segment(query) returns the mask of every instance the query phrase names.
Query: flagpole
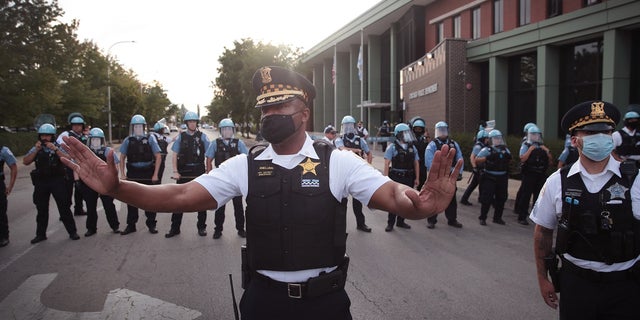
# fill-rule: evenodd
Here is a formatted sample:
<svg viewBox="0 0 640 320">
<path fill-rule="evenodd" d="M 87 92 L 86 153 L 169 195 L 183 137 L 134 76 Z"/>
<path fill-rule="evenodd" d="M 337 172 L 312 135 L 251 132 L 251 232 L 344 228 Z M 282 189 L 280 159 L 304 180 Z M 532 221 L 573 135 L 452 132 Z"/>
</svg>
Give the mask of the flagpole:
<svg viewBox="0 0 640 320">
<path fill-rule="evenodd" d="M 333 84 L 334 86 L 334 119 L 333 123 L 337 126 L 337 105 L 338 101 L 337 92 L 337 82 L 338 84 L 337 78 L 338 74 L 337 61 L 337 44 L 334 44 L 333 68 L 334 78 Z"/>
<path fill-rule="evenodd" d="M 363 58 L 364 53 L 363 49 L 364 43 L 364 38 L 363 29 L 361 29 L 361 41 L 360 46 L 359 59 L 362 59 L 361 66 L 361 70 L 359 70 L 360 74 L 361 74 L 360 81 L 360 94 L 361 100 L 360 107 L 361 105 L 360 116 L 360 121 L 364 121 L 364 80 L 363 82 L 364 74 L 364 56 Z M 367 123 L 368 124 L 371 131 L 371 127 L 369 122 L 367 118 L 366 124 Z"/>
</svg>

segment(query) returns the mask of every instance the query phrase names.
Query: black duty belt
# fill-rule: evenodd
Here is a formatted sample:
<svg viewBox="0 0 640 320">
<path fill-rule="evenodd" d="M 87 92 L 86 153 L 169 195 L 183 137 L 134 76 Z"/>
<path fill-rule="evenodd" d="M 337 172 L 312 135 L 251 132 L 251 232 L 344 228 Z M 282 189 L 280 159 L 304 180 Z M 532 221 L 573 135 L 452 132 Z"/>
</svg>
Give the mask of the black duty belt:
<svg viewBox="0 0 640 320">
<path fill-rule="evenodd" d="M 345 266 L 344 263 L 332 272 L 326 273 L 322 273 L 316 277 L 310 278 L 307 282 L 297 283 L 290 283 L 277 281 L 256 272 L 251 272 L 251 280 L 263 286 L 274 289 L 279 292 L 286 295 L 290 298 L 298 299 L 318 297 L 327 294 L 338 291 L 343 289 L 345 285 L 347 275 L 348 259 Z"/>
<path fill-rule="evenodd" d="M 562 272 L 566 271 L 593 282 L 615 282 L 626 281 L 632 279 L 633 275 L 634 269 L 640 266 L 640 263 L 636 262 L 634 266 L 626 270 L 619 271 L 605 272 L 600 272 L 592 270 L 579 267 L 572 263 L 566 259 L 562 258 L 562 265 L 561 270 Z"/>
<path fill-rule="evenodd" d="M 414 170 L 403 170 L 391 169 L 390 171 L 390 175 L 393 175 L 399 177 L 406 177 L 415 176 Z"/>
</svg>

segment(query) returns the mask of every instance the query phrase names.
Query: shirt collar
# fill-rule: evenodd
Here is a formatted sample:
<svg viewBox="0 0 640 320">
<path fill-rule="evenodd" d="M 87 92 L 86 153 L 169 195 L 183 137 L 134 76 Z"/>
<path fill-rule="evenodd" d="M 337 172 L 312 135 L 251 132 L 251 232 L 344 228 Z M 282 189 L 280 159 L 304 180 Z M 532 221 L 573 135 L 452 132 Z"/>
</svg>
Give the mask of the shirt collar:
<svg viewBox="0 0 640 320">
<path fill-rule="evenodd" d="M 597 176 L 603 174 L 608 171 L 609 171 L 621 178 L 620 168 L 619 170 L 620 163 L 614 158 L 610 154 L 609 160 L 606 166 L 602 172 L 594 174 L 589 174 L 578 159 L 571 167 L 569 171 L 567 176 L 569 177 L 573 175 L 581 172 L 585 175 L 592 176 Z"/>
<path fill-rule="evenodd" d="M 301 149 L 295 154 L 288 156 L 298 156 L 307 157 L 318 160 L 319 158 L 313 146 L 313 141 L 308 134 L 305 133 L 306 137 L 305 141 Z M 273 160 L 280 156 L 276 153 L 271 144 L 269 144 L 267 148 L 258 156 L 254 159 L 259 160 Z"/>
</svg>

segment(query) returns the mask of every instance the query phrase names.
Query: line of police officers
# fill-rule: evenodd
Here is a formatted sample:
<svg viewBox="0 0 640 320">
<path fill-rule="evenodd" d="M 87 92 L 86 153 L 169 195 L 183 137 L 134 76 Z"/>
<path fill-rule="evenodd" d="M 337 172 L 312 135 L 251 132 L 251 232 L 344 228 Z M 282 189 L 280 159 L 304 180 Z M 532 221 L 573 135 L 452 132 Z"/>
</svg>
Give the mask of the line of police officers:
<svg viewBox="0 0 640 320">
<path fill-rule="evenodd" d="M 60 148 L 63 136 L 72 137 L 87 145 L 97 156 L 105 162 L 111 148 L 106 146 L 104 132 L 99 128 L 92 128 L 86 136 L 83 132 L 86 124 L 82 114 L 75 112 L 69 115 L 68 119 L 70 130 L 62 132 L 56 141 L 56 127 L 49 123 L 41 124 L 37 131 L 38 140 L 25 156 L 23 162 L 26 166 L 35 163 L 35 167 L 30 174 L 34 189 L 33 200 L 37 209 L 36 226 L 36 237 L 30 241 L 34 244 L 46 240 L 49 215 L 49 197 L 54 196 L 61 219 L 72 241 L 79 239 L 71 208 L 72 195 L 75 189 L 75 215 L 87 215 L 85 236 L 89 237 L 97 233 L 97 201 L 99 197 L 102 202 L 107 221 L 113 232 L 126 235 L 136 231 L 136 223 L 138 219 L 138 208 L 128 204 L 127 227 L 121 232 L 113 197 L 99 194 L 87 186 L 69 169 L 62 164 L 60 158 L 69 156 Z M 174 153 L 174 177 L 178 184 L 187 182 L 202 174 L 211 170 L 211 161 L 215 159 L 216 168 L 225 160 L 239 153 L 247 154 L 248 150 L 243 142 L 235 138 L 235 126 L 230 118 L 220 121 L 221 137 L 216 140 L 216 144 L 210 144 L 206 135 L 197 129 L 199 119 L 196 113 L 188 111 L 183 119 L 188 128 L 177 137 L 172 149 Z M 120 164 L 121 178 L 144 184 L 158 184 L 162 179 L 170 138 L 165 135 L 167 128 L 161 121 L 154 125 L 154 132 L 147 132 L 147 122 L 142 115 L 133 115 L 130 124 L 130 134 L 124 140 L 120 148 L 120 158 L 113 152 L 115 164 Z M 8 148 L 0 145 L 0 192 L 0 248 L 9 244 L 9 233 L 7 213 L 7 196 L 13 188 L 17 173 L 16 159 Z M 242 197 L 237 197 L 234 202 L 238 235 L 245 237 Z M 170 231 L 164 236 L 170 238 L 180 233 L 182 213 L 173 213 Z M 220 238 L 224 221 L 224 206 L 216 211 L 214 239 Z M 198 213 L 197 231 L 200 236 L 206 236 L 206 210 Z M 156 213 L 145 211 L 147 227 L 152 234 L 157 233 L 156 224 Z M 5 162 L 11 170 L 11 178 L 7 187 L 4 183 L 4 173 L 3 169 Z M 82 200 L 86 201 L 87 211 L 82 210 Z M 205 165 L 205 154 L 208 160 Z"/>
</svg>

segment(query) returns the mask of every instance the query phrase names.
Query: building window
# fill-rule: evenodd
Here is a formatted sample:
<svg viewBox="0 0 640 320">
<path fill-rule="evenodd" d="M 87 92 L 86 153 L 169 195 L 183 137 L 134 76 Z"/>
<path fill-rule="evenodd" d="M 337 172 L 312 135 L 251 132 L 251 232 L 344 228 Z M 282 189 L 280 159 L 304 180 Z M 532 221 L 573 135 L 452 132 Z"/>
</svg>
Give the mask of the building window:
<svg viewBox="0 0 640 320">
<path fill-rule="evenodd" d="M 552 17 L 557 16 L 562 14 L 562 0 L 548 0 L 548 17 Z"/>
<path fill-rule="evenodd" d="M 460 38 L 461 36 L 461 18 L 458 14 L 458 16 L 453 17 L 453 34 L 454 38 Z"/>
<path fill-rule="evenodd" d="M 439 43 L 444 40 L 444 24 L 445 23 L 441 22 L 436 25 L 436 43 Z"/>
<path fill-rule="evenodd" d="M 501 0 L 494 0 L 494 34 L 497 33 L 502 32 L 504 27 L 503 1 Z"/>
<path fill-rule="evenodd" d="M 476 8 L 472 10 L 472 39 L 479 39 L 481 36 L 481 29 L 480 8 Z"/>
<path fill-rule="evenodd" d="M 563 114 L 574 105 L 583 101 L 601 99 L 602 91 L 602 67 L 603 45 L 602 38 L 588 42 L 568 45 L 560 48 L 559 63 L 560 67 L 559 82 L 559 115 Z"/>
<path fill-rule="evenodd" d="M 584 5 L 585 7 L 588 6 L 600 3 L 602 1 L 600 0 L 584 0 Z"/>
<path fill-rule="evenodd" d="M 519 0 L 519 25 L 522 26 L 530 24 L 531 20 L 531 0 Z"/>
<path fill-rule="evenodd" d="M 528 122 L 536 122 L 536 106 L 537 72 L 537 56 L 535 52 L 509 58 L 509 85 L 508 98 L 509 102 L 508 119 L 508 134 L 521 134 L 522 127 Z"/>
</svg>

